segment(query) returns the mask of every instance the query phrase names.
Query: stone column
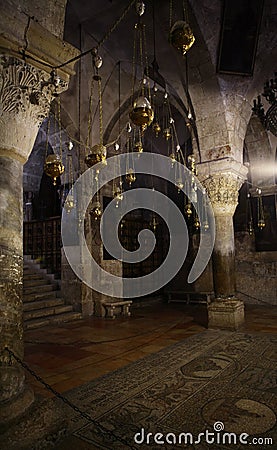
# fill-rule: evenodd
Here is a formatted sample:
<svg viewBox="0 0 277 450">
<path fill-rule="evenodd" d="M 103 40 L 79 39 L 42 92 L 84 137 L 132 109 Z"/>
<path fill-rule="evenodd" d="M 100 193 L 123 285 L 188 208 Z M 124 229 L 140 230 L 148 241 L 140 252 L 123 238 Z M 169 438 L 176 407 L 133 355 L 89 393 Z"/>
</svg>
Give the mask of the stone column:
<svg viewBox="0 0 277 450">
<path fill-rule="evenodd" d="M 58 86 L 50 75 L 44 71 L 27 64 L 23 61 L 9 55 L 1 55 L 0 60 L 0 176 L 1 197 L 0 206 L 0 247 L 1 251 L 0 266 L 0 381 L 1 388 L 0 395 L 0 423 L 7 423 L 25 411 L 33 401 L 33 393 L 24 383 L 24 371 L 6 351 L 6 347 L 13 351 L 19 358 L 23 360 L 23 332 L 22 299 L 23 245 L 22 241 L 23 215 L 22 181 L 23 165 L 27 160 L 32 148 L 41 122 L 48 114 L 51 101 L 56 94 L 67 87 L 67 82 L 60 81 Z"/>
<path fill-rule="evenodd" d="M 233 217 L 238 201 L 238 192 L 247 175 L 247 168 L 240 163 L 230 158 L 223 158 L 225 159 L 205 163 L 198 165 L 199 177 L 201 182 L 205 187 L 209 196 L 214 212 L 216 229 L 215 242 L 212 258 L 215 299 L 208 307 L 208 313 L 209 327 L 236 329 L 244 322 L 244 303 L 236 298 L 235 273 L 235 253 L 234 240 Z"/>
</svg>

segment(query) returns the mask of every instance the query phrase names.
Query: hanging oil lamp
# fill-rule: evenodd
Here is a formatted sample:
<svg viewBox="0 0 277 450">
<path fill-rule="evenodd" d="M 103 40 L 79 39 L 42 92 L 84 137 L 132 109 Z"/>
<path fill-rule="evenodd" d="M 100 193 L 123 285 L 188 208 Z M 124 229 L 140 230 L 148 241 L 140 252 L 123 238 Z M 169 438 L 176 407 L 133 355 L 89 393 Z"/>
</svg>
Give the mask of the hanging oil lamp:
<svg viewBox="0 0 277 450">
<path fill-rule="evenodd" d="M 115 205 L 117 209 L 119 207 L 119 203 L 123 200 L 123 194 L 121 189 L 118 185 L 114 190 L 113 192 L 113 196 L 116 201 L 116 205 Z"/>
<path fill-rule="evenodd" d="M 87 144 L 88 147 L 91 140 L 92 118 L 92 109 L 93 89 L 94 81 L 96 81 L 98 86 L 99 110 L 99 143 L 95 144 L 90 150 L 89 154 L 85 158 L 85 163 L 90 169 L 93 165 L 101 162 L 104 165 L 106 165 L 107 149 L 103 142 L 103 106 L 102 97 L 101 76 L 98 75 L 98 69 L 101 68 L 103 62 L 101 57 L 98 53 L 98 51 L 95 47 L 92 51 L 93 63 L 95 74 L 92 78 L 89 105 L 88 123 Z"/>
<path fill-rule="evenodd" d="M 72 194 L 69 194 L 66 199 L 66 201 L 64 205 L 64 207 L 67 213 L 69 214 L 74 208 L 74 198 Z"/>
<path fill-rule="evenodd" d="M 258 195 L 258 226 L 259 230 L 263 230 L 263 229 L 266 225 L 265 223 L 264 214 L 262 198 L 261 193 L 262 193 L 261 189 L 257 189 Z"/>
<path fill-rule="evenodd" d="M 185 213 L 188 218 L 190 218 L 192 214 L 191 203 L 192 202 L 188 202 L 185 206 Z"/>
<path fill-rule="evenodd" d="M 198 216 L 196 216 L 194 220 L 194 228 L 197 230 L 199 230 L 200 226 L 200 224 Z"/>
<path fill-rule="evenodd" d="M 189 168 L 193 174 L 194 173 L 196 176 L 196 161 L 194 156 L 193 155 L 189 155 L 188 158 L 188 162 Z"/>
<path fill-rule="evenodd" d="M 258 222 L 258 227 L 261 231 L 265 226 L 266 225 L 264 219 L 260 219 Z"/>
<path fill-rule="evenodd" d="M 251 219 L 248 223 L 248 227 L 247 230 L 250 236 L 254 234 L 254 229 L 252 220 Z"/>
<path fill-rule="evenodd" d="M 172 136 L 171 129 L 172 128 L 168 127 L 163 130 L 163 134 L 164 138 L 168 141 Z"/>
<path fill-rule="evenodd" d="M 90 216 L 96 221 L 100 218 L 102 214 L 101 205 L 99 201 L 95 202 L 95 203 L 90 211 Z"/>
<path fill-rule="evenodd" d="M 134 42 L 133 47 L 134 51 L 133 56 L 132 79 L 133 92 L 132 93 L 132 108 L 129 114 L 130 119 L 135 126 L 139 127 L 141 133 L 143 134 L 147 127 L 152 123 L 154 116 L 154 112 L 151 103 L 150 83 L 149 78 L 144 72 L 148 65 L 146 40 L 145 27 L 141 20 L 141 16 L 144 14 L 145 8 L 145 4 L 141 1 L 136 1 L 136 11 L 139 17 L 138 23 L 135 24 L 134 31 Z M 139 86 L 136 86 L 138 79 L 139 81 Z"/>
<path fill-rule="evenodd" d="M 178 191 L 179 194 L 181 190 L 182 190 L 184 186 L 183 180 L 180 178 L 179 177 L 176 181 L 176 184 Z"/>
<path fill-rule="evenodd" d="M 129 115 L 130 118 L 133 124 L 139 127 L 140 127 L 141 132 L 143 133 L 146 129 L 152 122 L 154 117 L 154 113 L 150 103 L 148 99 L 143 96 L 141 96 L 134 102 L 133 107 Z"/>
<path fill-rule="evenodd" d="M 180 51 L 184 56 L 186 53 L 191 47 L 195 41 L 195 38 L 191 29 L 188 23 L 184 21 L 179 21 L 175 22 L 170 31 L 169 40 L 173 47 Z"/>
<path fill-rule="evenodd" d="M 53 184 L 56 185 L 57 179 L 64 171 L 64 167 L 61 160 L 60 156 L 56 154 L 51 154 L 46 157 L 46 158 L 44 166 L 44 171 L 47 175 L 53 179 Z"/>
<path fill-rule="evenodd" d="M 161 128 L 158 122 L 154 122 L 152 127 L 156 137 L 158 137 L 161 130 Z"/>
<path fill-rule="evenodd" d="M 176 157 L 175 153 L 171 153 L 169 156 L 171 160 L 171 162 L 172 168 L 173 166 L 176 162 L 177 160 L 176 161 Z"/>
<path fill-rule="evenodd" d="M 132 183 L 134 183 L 136 181 L 136 177 L 133 169 L 131 168 L 130 168 L 127 173 L 125 177 L 126 180 L 130 187 L 131 187 Z"/>
<path fill-rule="evenodd" d="M 150 227 L 152 228 L 155 233 L 157 228 L 157 227 L 159 223 L 155 215 L 152 218 L 151 222 L 150 223 Z"/>
<path fill-rule="evenodd" d="M 135 150 L 139 153 L 143 153 L 143 148 L 142 143 L 143 142 L 139 141 L 135 143 Z"/>
<path fill-rule="evenodd" d="M 85 158 L 85 162 L 89 168 L 96 164 L 100 162 L 104 165 L 108 164 L 107 163 L 106 158 L 107 154 L 107 150 L 105 146 L 100 144 L 97 144 L 92 147 L 91 151 Z"/>
</svg>

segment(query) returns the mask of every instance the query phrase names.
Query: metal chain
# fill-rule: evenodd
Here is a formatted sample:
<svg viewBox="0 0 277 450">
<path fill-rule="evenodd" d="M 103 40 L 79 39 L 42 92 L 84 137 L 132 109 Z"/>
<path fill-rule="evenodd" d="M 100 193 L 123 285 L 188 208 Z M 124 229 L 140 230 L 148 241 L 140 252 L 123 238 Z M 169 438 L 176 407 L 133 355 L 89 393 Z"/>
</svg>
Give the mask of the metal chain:
<svg viewBox="0 0 277 450">
<path fill-rule="evenodd" d="M 172 2 L 174 0 L 170 0 L 169 7 L 169 30 L 171 30 L 172 24 L 172 11 L 173 7 Z"/>
<path fill-rule="evenodd" d="M 62 162 L 62 133 L 61 116 L 61 104 L 60 95 L 57 100 L 58 108 L 58 118 L 59 136 L 59 142 L 60 158 Z"/>
<path fill-rule="evenodd" d="M 148 94 L 148 98 L 151 105 L 151 94 L 149 76 L 149 72 L 148 59 L 147 48 L 146 35 L 145 26 L 144 24 L 142 32 L 143 36 L 144 53 L 145 59 L 145 68 L 147 80 Z"/>
<path fill-rule="evenodd" d="M 132 7 L 136 0 L 132 0 L 130 3 L 123 12 L 122 14 L 116 21 L 110 29 L 103 37 L 99 42 L 98 46 L 101 46 L 110 36 L 120 23 L 124 18 L 129 11 L 131 7 Z"/>
<path fill-rule="evenodd" d="M 92 121 L 92 113 L 93 97 L 93 93 L 94 81 L 92 76 L 91 81 L 90 91 L 89 104 L 89 109 L 88 120 L 87 135 L 86 144 L 86 148 L 89 148 L 91 143 L 91 139 Z"/>
<path fill-rule="evenodd" d="M 99 75 L 98 82 L 99 100 L 99 131 L 100 137 L 99 135 L 100 141 L 100 145 L 102 149 L 103 143 L 103 112 L 102 93 L 102 87 L 101 78 Z"/>
<path fill-rule="evenodd" d="M 48 155 L 49 136 L 50 134 L 50 125 L 51 115 L 50 112 L 48 117 L 47 124 L 46 135 L 45 152 L 45 161 Z"/>
<path fill-rule="evenodd" d="M 95 420 L 90 417 L 87 413 L 83 411 L 60 393 L 53 388 L 38 375 L 24 362 L 11 350 L 7 347 L 4 348 L 9 354 L 10 358 L 12 357 L 26 370 L 39 382 L 48 390 L 52 393 L 64 403 L 76 412 L 83 418 L 95 426 L 103 433 L 107 434 L 111 438 L 115 439 L 123 444 L 128 448 L 135 450 L 137 449 L 131 445 L 126 441 L 122 438 L 102 425 L 101 425 Z"/>
</svg>

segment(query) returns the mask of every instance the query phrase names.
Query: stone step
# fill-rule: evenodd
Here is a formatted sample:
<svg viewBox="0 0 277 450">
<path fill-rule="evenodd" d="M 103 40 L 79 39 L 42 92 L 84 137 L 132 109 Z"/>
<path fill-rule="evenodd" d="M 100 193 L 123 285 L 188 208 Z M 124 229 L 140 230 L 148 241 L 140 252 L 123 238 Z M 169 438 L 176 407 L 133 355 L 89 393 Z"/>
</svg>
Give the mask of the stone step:
<svg viewBox="0 0 277 450">
<path fill-rule="evenodd" d="M 49 274 L 47 270 L 42 267 L 39 261 L 33 260 L 29 257 L 24 258 L 23 287 L 23 308 L 24 326 L 25 330 L 34 329 L 53 324 L 71 321 L 81 318 L 81 314 L 73 311 L 72 305 L 65 305 L 63 300 L 60 296 L 61 293 L 59 289 L 59 280 L 56 280 L 54 274 Z"/>
<path fill-rule="evenodd" d="M 55 315 L 60 315 L 68 312 L 72 312 L 72 305 L 62 305 L 60 306 L 51 307 L 47 308 L 39 309 L 28 311 L 23 313 L 24 320 L 28 320 L 32 319 L 45 317 Z"/>
<path fill-rule="evenodd" d="M 48 281 L 43 278 L 39 278 L 41 279 L 33 279 L 27 280 L 23 279 L 23 289 L 27 289 L 33 287 L 44 286 L 42 285 L 51 284 Z"/>
<path fill-rule="evenodd" d="M 67 313 L 45 317 L 36 319 L 32 319 L 25 322 L 24 325 L 25 330 L 28 330 L 59 323 L 68 322 L 81 318 L 81 314 L 77 312 L 69 312 Z"/>
<path fill-rule="evenodd" d="M 43 278 L 44 279 L 41 275 L 42 274 L 31 272 L 26 274 L 24 271 L 23 275 L 24 283 L 25 281 L 41 279 Z"/>
<path fill-rule="evenodd" d="M 39 286 L 39 293 L 44 293 L 49 291 L 53 291 L 55 288 L 56 287 L 51 284 L 45 284 L 47 283 L 46 280 L 44 284 Z M 27 294 L 34 294 L 38 293 L 38 288 L 37 286 L 33 286 L 31 287 L 23 288 L 23 295 Z"/>
<path fill-rule="evenodd" d="M 63 300 L 60 298 L 48 298 L 50 299 L 31 301 L 23 304 L 23 310 L 24 312 L 28 311 L 41 309 L 44 308 L 59 306 L 64 304 Z"/>
<path fill-rule="evenodd" d="M 23 294 L 23 303 L 28 302 L 32 302 L 37 300 L 41 300 L 48 299 L 52 297 L 56 296 L 61 293 L 60 292 L 55 290 L 52 290 L 44 292 L 38 292 L 38 290 L 34 291 L 36 292 L 25 294 L 27 293 Z"/>
</svg>

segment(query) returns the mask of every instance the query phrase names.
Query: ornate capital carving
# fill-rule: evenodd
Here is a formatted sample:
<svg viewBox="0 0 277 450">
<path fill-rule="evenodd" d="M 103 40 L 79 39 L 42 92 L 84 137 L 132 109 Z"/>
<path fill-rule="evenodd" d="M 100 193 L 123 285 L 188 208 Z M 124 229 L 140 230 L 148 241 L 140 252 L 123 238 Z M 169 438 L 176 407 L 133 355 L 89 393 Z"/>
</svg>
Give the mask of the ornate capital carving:
<svg viewBox="0 0 277 450">
<path fill-rule="evenodd" d="M 213 207 L 215 215 L 233 215 L 238 203 L 238 192 L 246 177 L 248 170 L 244 165 L 232 158 L 223 158 L 221 159 L 204 162 L 197 165 L 198 177 L 200 181 L 206 189 Z"/>
<path fill-rule="evenodd" d="M 206 189 L 209 197 L 212 204 L 215 215 L 233 215 L 235 211 L 236 207 L 238 203 L 238 192 L 242 184 L 242 179 L 235 175 L 231 173 L 223 173 L 221 174 L 215 174 L 211 176 L 202 182 Z"/>
<path fill-rule="evenodd" d="M 0 99 L 1 103 L 0 110 L 0 117 L 5 113 L 14 114 L 23 114 L 29 116 L 39 125 L 48 114 L 50 104 L 53 98 L 68 87 L 68 83 L 61 80 L 57 82 L 47 73 L 13 57 L 5 56 L 0 57 Z"/>
<path fill-rule="evenodd" d="M 12 152 L 15 157 L 23 162 L 27 160 L 28 156 L 31 151 L 37 134 L 38 128 L 43 120 L 48 114 L 51 102 L 57 95 L 68 87 L 68 83 L 62 80 L 58 80 L 44 71 L 34 67 L 14 57 L 8 56 L 0 56 L 0 150 L 2 155 L 8 156 Z"/>
</svg>

